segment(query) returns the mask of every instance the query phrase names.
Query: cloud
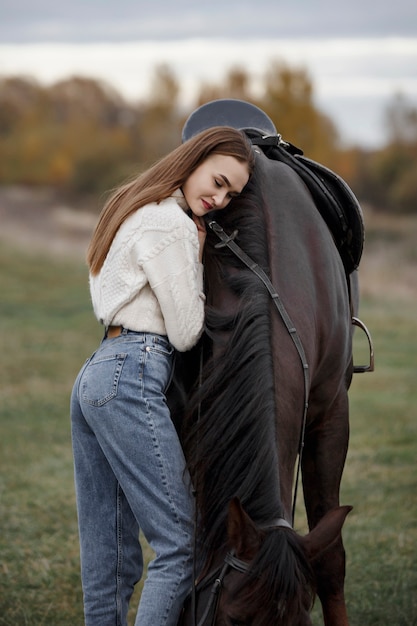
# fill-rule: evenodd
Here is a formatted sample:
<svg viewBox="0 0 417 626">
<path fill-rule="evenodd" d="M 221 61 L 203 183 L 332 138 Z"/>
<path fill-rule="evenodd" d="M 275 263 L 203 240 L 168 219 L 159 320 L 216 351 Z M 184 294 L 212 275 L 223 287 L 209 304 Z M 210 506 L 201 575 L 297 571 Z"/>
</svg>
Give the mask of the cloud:
<svg viewBox="0 0 417 626">
<path fill-rule="evenodd" d="M 398 0 L 393 3 L 380 3 L 376 5 L 374 0 L 352 0 L 339 4 L 332 0 L 318 0 L 307 2 L 288 0 L 216 0 L 204 3 L 193 0 L 154 0 L 145 3 L 134 0 L 120 0 L 113 2 L 102 0 L 74 0 L 64 3 L 48 0 L 15 0 L 6 4 L 3 0 L 2 17 L 0 24 L 0 41 L 4 43 L 65 42 L 118 42 L 156 40 L 177 40 L 187 38 L 223 38 L 233 39 L 339 37 L 417 36 L 417 3 L 413 0 Z"/>
</svg>

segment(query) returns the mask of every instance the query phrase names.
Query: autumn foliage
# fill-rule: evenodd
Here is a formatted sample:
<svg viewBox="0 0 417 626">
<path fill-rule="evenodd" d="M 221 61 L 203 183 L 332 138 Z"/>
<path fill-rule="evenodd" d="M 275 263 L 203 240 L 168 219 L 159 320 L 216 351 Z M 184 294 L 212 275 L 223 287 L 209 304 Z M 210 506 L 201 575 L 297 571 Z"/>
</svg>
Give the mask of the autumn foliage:
<svg viewBox="0 0 417 626">
<path fill-rule="evenodd" d="M 240 98 L 258 105 L 270 116 L 284 139 L 300 147 L 308 157 L 330 167 L 345 179 L 362 201 L 368 202 L 383 210 L 412 213 L 417 211 L 417 114 L 401 96 L 395 96 L 387 112 L 387 144 L 377 151 L 368 151 L 359 146 L 341 147 L 336 125 L 315 106 L 313 85 L 305 70 L 274 61 L 265 73 L 261 88 L 253 93 L 251 77 L 243 69 L 237 68 L 230 71 L 223 83 L 218 85 L 202 84 L 194 106 L 185 112 L 179 105 L 179 83 L 166 65 L 156 68 L 150 97 L 145 101 L 136 103 L 128 102 L 110 85 L 93 79 L 71 77 L 46 87 L 27 77 L 11 77 L 0 79 L 0 185 L 22 184 L 37 186 L 52 186 L 66 193 L 93 194 L 104 192 L 134 173 L 144 168 L 181 142 L 181 128 L 189 113 L 199 105 L 216 98 Z"/>
</svg>

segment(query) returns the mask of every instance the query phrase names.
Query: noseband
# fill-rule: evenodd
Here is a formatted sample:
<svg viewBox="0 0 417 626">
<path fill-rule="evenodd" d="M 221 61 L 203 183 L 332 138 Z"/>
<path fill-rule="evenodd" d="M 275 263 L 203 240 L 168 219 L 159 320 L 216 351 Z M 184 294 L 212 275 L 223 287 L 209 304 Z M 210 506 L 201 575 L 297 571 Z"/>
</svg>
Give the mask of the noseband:
<svg viewBox="0 0 417 626">
<path fill-rule="evenodd" d="M 213 581 L 211 587 L 209 600 L 202 616 L 198 622 L 196 622 L 196 617 L 192 616 L 192 626 L 214 626 L 216 621 L 218 608 L 221 595 L 224 585 L 224 580 L 229 571 L 232 570 L 242 574 L 248 574 L 250 571 L 250 563 L 242 560 L 235 556 L 234 552 L 227 552 L 222 564 L 200 581 L 193 593 L 208 586 L 211 581 Z M 281 527 L 292 529 L 292 527 L 284 518 L 278 518 L 270 524 L 264 525 L 260 527 L 263 531 L 272 530 Z"/>
</svg>

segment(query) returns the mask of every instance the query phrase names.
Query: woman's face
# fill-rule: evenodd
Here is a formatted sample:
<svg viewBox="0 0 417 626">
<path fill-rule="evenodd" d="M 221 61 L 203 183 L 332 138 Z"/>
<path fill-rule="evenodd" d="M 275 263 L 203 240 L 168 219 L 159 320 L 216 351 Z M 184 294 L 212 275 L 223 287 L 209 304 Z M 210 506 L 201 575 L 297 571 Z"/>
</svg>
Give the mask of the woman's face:
<svg viewBox="0 0 417 626">
<path fill-rule="evenodd" d="M 202 217 L 208 212 L 225 208 L 233 197 L 239 195 L 248 181 L 249 177 L 248 165 L 231 156 L 212 154 L 188 177 L 182 188 L 187 203 L 194 215 Z"/>
</svg>

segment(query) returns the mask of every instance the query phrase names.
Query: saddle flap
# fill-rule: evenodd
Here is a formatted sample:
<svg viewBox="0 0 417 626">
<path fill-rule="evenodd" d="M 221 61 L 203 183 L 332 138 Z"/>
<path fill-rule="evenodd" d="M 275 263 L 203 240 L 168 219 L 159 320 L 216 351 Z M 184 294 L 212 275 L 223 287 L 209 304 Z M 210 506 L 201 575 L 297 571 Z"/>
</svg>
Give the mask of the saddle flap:
<svg viewBox="0 0 417 626">
<path fill-rule="evenodd" d="M 364 237 L 364 226 L 362 210 L 356 197 L 345 181 L 334 172 L 321 164 L 303 156 L 302 151 L 282 140 L 280 135 L 270 136 L 262 136 L 258 133 L 249 132 L 248 134 L 253 144 L 261 147 L 267 157 L 285 163 L 295 171 L 305 183 L 311 194 L 318 210 L 329 228 L 343 262 L 346 272 L 349 274 L 358 268 L 363 251 Z"/>
<path fill-rule="evenodd" d="M 325 220 L 336 219 L 336 214 L 340 224 L 338 229 L 335 223 L 331 229 L 334 235 L 336 234 L 339 250 L 349 273 L 358 268 L 363 251 L 364 239 L 364 225 L 362 209 L 354 193 L 341 177 L 325 166 L 303 156 L 295 156 L 294 158 L 304 164 L 310 172 L 314 174 L 322 184 L 326 193 L 332 200 L 334 215 L 323 216 Z"/>
</svg>

